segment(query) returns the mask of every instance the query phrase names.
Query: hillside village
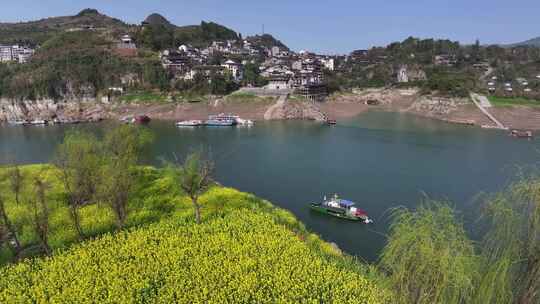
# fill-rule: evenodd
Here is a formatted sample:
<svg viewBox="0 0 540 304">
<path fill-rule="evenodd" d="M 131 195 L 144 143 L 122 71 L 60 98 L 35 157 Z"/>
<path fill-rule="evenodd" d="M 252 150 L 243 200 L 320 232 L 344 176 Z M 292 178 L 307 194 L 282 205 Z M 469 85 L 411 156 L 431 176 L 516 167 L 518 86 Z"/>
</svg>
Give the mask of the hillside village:
<svg viewBox="0 0 540 304">
<path fill-rule="evenodd" d="M 193 81 L 198 77 L 209 77 L 213 74 L 226 75 L 230 76 L 235 83 L 240 83 L 244 80 L 245 66 L 250 64 L 255 65 L 260 60 L 259 71 L 255 71 L 268 82 L 261 88 L 277 93 L 281 91 L 294 93 L 311 100 L 321 100 L 327 95 L 323 70 L 334 71 L 334 58 L 303 51 L 297 54 L 287 49 L 282 49 L 278 46 L 267 47 L 254 45 L 248 40 L 228 40 L 226 41 L 213 41 L 209 47 L 201 49 L 188 45 L 182 45 L 177 49 L 159 51 L 160 59 L 164 68 L 176 79 Z M 223 56 L 223 61 L 212 64 L 211 59 L 217 54 Z M 246 87 L 253 87 L 254 83 L 246 83 Z"/>
<path fill-rule="evenodd" d="M 326 55 L 304 50 L 296 52 L 268 33 L 245 36 L 216 23 L 202 21 L 200 25 L 176 26 L 159 14 L 152 14 L 139 24 L 128 24 L 88 8 L 74 16 L 58 17 L 14 24 L 0 23 L 0 96 L 10 104 L 15 105 L 14 101 L 53 100 L 39 107 L 55 108 L 58 101 L 144 102 L 151 103 L 185 101 L 216 100 L 236 92 L 249 96 L 291 96 L 299 100 L 318 101 L 348 99 L 347 95 L 375 88 L 382 90 L 410 89 L 418 93 L 416 104 L 404 103 L 401 107 L 419 109 L 430 114 L 448 114 L 473 92 L 488 96 L 490 100 L 507 104 L 516 101 L 533 107 L 540 98 L 540 48 L 529 44 L 506 46 L 474 44 L 465 45 L 449 40 L 421 39 L 410 37 L 401 42 L 392 43 L 387 46 L 355 50 L 345 55 Z M 278 117 L 305 117 L 319 119 L 327 116 L 311 106 L 283 109 Z M 368 98 L 355 98 L 366 104 L 392 103 L 396 98 L 385 100 L 385 94 L 370 94 Z M 15 108 L 18 116 L 32 112 L 26 107 Z M 12 117 L 3 106 L 4 117 Z M 335 113 L 328 104 L 324 109 Z M 288 111 L 297 114 L 282 114 Z"/>
</svg>

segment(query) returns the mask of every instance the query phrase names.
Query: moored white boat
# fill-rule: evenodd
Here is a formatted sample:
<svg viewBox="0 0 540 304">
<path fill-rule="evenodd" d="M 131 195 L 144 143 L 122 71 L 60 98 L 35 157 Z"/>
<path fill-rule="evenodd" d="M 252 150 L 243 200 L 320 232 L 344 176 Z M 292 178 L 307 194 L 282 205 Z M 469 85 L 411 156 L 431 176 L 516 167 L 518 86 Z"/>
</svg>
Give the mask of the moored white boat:
<svg viewBox="0 0 540 304">
<path fill-rule="evenodd" d="M 176 126 L 181 127 L 193 127 L 200 126 L 204 124 L 203 121 L 199 120 L 189 120 L 185 121 L 180 121 L 176 123 Z"/>
<path fill-rule="evenodd" d="M 47 120 L 43 120 L 38 119 L 31 121 L 30 124 L 33 125 L 45 125 L 49 122 Z"/>
<path fill-rule="evenodd" d="M 243 119 L 238 117 L 237 119 L 236 117 L 236 122 L 241 125 L 245 125 L 247 126 L 252 125 L 255 123 L 251 120 L 247 119 Z"/>
<path fill-rule="evenodd" d="M 9 124 L 14 125 L 26 125 L 30 124 L 30 122 L 26 120 L 20 120 L 18 121 L 12 121 L 8 122 Z"/>
</svg>

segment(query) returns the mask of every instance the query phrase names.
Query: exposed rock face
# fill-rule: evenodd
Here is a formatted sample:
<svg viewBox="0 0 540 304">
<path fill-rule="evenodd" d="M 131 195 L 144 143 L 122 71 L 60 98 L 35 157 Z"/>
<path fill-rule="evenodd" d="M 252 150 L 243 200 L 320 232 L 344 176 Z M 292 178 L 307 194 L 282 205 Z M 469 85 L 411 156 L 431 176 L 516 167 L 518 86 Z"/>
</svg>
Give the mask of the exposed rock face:
<svg viewBox="0 0 540 304">
<path fill-rule="evenodd" d="M 33 101 L 19 101 L 11 99 L 3 99 L 0 99 L 0 122 L 27 120 L 42 119 L 51 120 L 55 118 L 70 120 L 97 120 L 109 117 L 105 107 L 94 99 L 85 99 L 81 101 L 66 101 L 60 102 L 49 99 L 44 99 Z"/>
<path fill-rule="evenodd" d="M 264 116 L 264 120 L 288 120 L 297 119 L 310 120 L 325 121 L 327 118 L 326 114 L 322 112 L 320 108 L 316 103 L 310 102 L 294 102 L 286 101 L 286 97 L 281 97 L 276 104 L 272 105 L 267 111 Z"/>
<path fill-rule="evenodd" d="M 390 105 L 395 102 L 401 100 L 405 98 L 415 98 L 418 94 L 418 89 L 410 88 L 412 89 L 395 89 L 373 88 L 374 89 L 353 90 L 354 95 L 341 97 L 341 99 L 353 101 L 362 103 L 367 104 L 376 105 L 380 104 L 385 105 Z"/>
<path fill-rule="evenodd" d="M 401 83 L 406 83 L 416 81 L 423 81 L 427 79 L 427 76 L 425 72 L 420 68 L 416 66 L 411 66 L 404 65 L 400 66 L 397 72 L 397 81 Z"/>
<path fill-rule="evenodd" d="M 301 119 L 308 120 L 325 121 L 327 118 L 326 114 L 322 112 L 316 103 L 310 102 L 300 102 L 292 103 L 288 102 L 281 109 L 281 118 L 277 119 Z"/>
<path fill-rule="evenodd" d="M 468 103 L 467 99 L 459 98 L 452 98 L 429 96 L 424 96 L 412 104 L 411 110 L 418 112 L 421 112 L 433 115 L 445 115 L 457 110 L 458 106 L 464 104 Z"/>
</svg>

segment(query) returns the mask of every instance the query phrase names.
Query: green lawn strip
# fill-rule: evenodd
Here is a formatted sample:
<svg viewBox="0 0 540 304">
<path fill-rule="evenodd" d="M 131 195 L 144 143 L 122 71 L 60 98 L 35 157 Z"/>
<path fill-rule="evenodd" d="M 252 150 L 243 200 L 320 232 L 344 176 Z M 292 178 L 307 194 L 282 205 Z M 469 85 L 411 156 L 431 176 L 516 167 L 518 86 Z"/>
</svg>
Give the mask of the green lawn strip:
<svg viewBox="0 0 540 304">
<path fill-rule="evenodd" d="M 489 97 L 488 97 L 491 103 L 495 106 L 501 107 L 522 106 L 540 107 L 540 101 L 537 100 L 520 97 L 503 97 L 491 96 Z"/>
</svg>

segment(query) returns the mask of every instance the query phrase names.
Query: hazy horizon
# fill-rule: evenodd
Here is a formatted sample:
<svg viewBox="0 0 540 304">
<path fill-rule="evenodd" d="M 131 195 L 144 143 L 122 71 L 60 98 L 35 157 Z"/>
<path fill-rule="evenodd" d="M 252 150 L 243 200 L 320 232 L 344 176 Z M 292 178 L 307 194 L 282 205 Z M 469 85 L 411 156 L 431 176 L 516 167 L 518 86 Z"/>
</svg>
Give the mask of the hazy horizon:
<svg viewBox="0 0 540 304">
<path fill-rule="evenodd" d="M 201 20 L 217 22 L 247 36 L 262 33 L 263 25 L 266 33 L 271 34 L 296 51 L 304 49 L 324 53 L 347 53 L 353 50 L 386 45 L 395 41 L 401 41 L 409 37 L 450 39 L 465 44 L 473 43 L 478 38 L 482 44 L 506 44 L 519 42 L 540 36 L 539 22 L 536 13 L 540 8 L 540 2 L 527 0 L 518 4 L 510 2 L 478 0 L 473 3 L 462 0 L 435 3 L 427 1 L 415 0 L 405 3 L 393 0 L 385 3 L 362 3 L 350 0 L 335 0 L 332 4 L 309 1 L 300 1 L 292 2 L 281 0 L 266 3 L 241 0 L 231 3 L 215 0 L 203 0 L 196 2 L 166 0 L 156 4 L 141 0 L 127 1 L 81 1 L 53 0 L 46 3 L 35 0 L 19 0 L 0 10 L 0 22 L 11 22 L 30 21 L 50 17 L 74 15 L 85 8 L 94 8 L 105 14 L 119 19 L 131 24 L 138 24 L 152 13 L 159 13 L 176 25 L 199 24 Z"/>
</svg>

